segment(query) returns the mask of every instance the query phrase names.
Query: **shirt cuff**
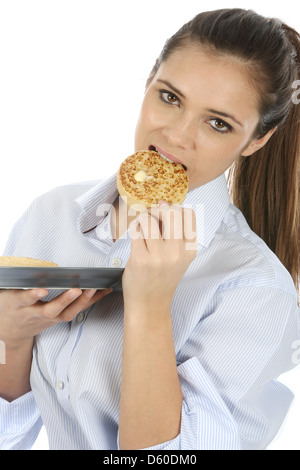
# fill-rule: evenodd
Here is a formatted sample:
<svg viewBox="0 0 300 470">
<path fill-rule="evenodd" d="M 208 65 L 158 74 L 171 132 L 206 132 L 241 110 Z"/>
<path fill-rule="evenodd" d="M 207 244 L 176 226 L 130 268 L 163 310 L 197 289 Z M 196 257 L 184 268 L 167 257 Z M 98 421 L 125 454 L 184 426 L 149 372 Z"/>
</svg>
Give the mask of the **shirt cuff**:
<svg viewBox="0 0 300 470">
<path fill-rule="evenodd" d="M 237 424 L 234 419 L 215 386 L 197 358 L 195 357 L 178 366 L 178 371 L 180 379 L 183 396 L 182 416 L 181 423 L 181 448 L 187 450 L 241 450 L 241 444 Z"/>
<path fill-rule="evenodd" d="M 241 445 L 237 425 L 230 412 L 213 383 L 198 359 L 195 357 L 178 366 L 178 372 L 180 379 L 183 398 L 180 434 L 174 439 L 143 450 L 241 450 Z"/>
<path fill-rule="evenodd" d="M 180 449 L 180 433 L 176 438 L 154 446 L 140 449 L 138 450 L 176 450 Z M 118 431 L 117 442 L 117 446 L 118 450 L 120 450 L 119 439 L 119 433 Z"/>
<path fill-rule="evenodd" d="M 180 379 L 183 398 L 181 417 L 181 425 L 180 434 L 174 439 L 140 450 L 241 450 L 241 445 L 237 425 L 215 386 L 197 358 L 195 357 L 178 366 L 178 372 Z"/>
<path fill-rule="evenodd" d="M 142 449 L 140 450 L 180 450 L 181 448 L 181 434 L 178 435 L 178 436 L 173 439 L 160 444 Z"/>
<path fill-rule="evenodd" d="M 0 397 L 0 414 L 1 418 L 0 423 L 0 450 L 26 450 L 31 448 L 35 441 L 39 433 L 42 426 L 42 421 L 32 392 L 28 392 L 28 393 L 11 402 L 5 400 Z"/>
</svg>

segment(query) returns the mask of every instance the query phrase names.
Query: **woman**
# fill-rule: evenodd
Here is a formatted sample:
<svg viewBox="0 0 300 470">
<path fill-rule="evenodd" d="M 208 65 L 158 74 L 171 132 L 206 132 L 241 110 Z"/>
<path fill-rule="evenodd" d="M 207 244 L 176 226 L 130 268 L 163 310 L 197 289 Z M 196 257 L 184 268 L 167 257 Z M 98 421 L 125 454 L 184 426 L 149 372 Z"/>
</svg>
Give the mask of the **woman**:
<svg viewBox="0 0 300 470">
<path fill-rule="evenodd" d="M 299 76 L 299 34 L 276 19 L 265 19 L 251 11 L 233 9 L 202 13 L 181 28 L 166 44 L 149 77 L 136 131 L 135 150 L 154 149 L 170 159 L 180 161 L 188 170 L 189 192 L 182 208 L 162 206 L 139 216 L 129 214 L 117 194 L 115 176 L 92 187 L 82 184 L 59 188 L 37 199 L 16 225 L 4 254 L 53 260 L 61 266 L 126 266 L 123 277 L 123 293 L 72 290 L 59 295 L 41 289 L 25 291 L 7 291 L 0 294 L 0 339 L 6 343 L 7 364 L 1 367 L 1 448 L 30 448 L 44 421 L 52 449 L 265 449 L 276 434 L 293 399 L 291 392 L 276 381 L 276 377 L 293 367 L 294 344 L 299 337 L 298 328 L 297 285 L 299 269 L 299 214 L 298 210 L 299 108 L 292 100 L 293 85 Z M 185 227 L 192 222 L 197 231 L 197 250 L 186 235 Z M 230 202 L 224 173 L 230 167 L 234 207 Z M 175 220 L 184 236 L 175 238 Z M 112 205 L 106 216 L 98 209 Z"/>
</svg>

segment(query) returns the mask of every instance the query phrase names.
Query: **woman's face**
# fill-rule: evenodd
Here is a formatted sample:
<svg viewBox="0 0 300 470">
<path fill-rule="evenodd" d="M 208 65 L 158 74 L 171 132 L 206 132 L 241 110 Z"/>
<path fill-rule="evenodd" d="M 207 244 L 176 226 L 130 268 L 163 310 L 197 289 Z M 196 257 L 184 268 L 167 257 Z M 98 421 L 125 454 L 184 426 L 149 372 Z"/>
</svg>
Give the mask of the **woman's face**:
<svg viewBox="0 0 300 470">
<path fill-rule="evenodd" d="M 258 123 L 257 96 L 241 63 L 229 57 L 212 55 L 199 46 L 189 45 L 182 49 L 175 51 L 159 68 L 146 90 L 136 129 L 135 142 L 135 151 L 154 148 L 165 156 L 174 161 L 180 161 L 187 169 L 190 190 L 209 182 L 225 172 L 240 155 L 249 155 L 260 147 L 259 142 L 251 139 Z"/>
</svg>

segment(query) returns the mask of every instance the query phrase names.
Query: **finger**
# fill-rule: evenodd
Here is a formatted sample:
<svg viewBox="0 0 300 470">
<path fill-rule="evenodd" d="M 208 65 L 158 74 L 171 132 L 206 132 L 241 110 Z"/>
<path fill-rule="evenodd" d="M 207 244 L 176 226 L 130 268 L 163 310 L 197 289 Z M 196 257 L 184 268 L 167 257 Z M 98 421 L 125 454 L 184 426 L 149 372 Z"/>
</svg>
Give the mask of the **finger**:
<svg viewBox="0 0 300 470">
<path fill-rule="evenodd" d="M 97 301 L 114 291 L 112 287 L 108 287 L 110 288 L 98 290 L 96 289 L 89 289 L 84 291 L 82 297 L 82 299 L 86 300 L 91 305 Z"/>
<path fill-rule="evenodd" d="M 131 240 L 137 240 L 142 238 L 142 234 L 139 219 L 139 217 L 136 218 L 136 219 L 132 221 L 129 225 L 129 232 Z"/>
<path fill-rule="evenodd" d="M 183 240 L 183 219 L 182 214 L 183 210 L 179 205 L 175 205 L 161 204 L 160 208 L 153 208 L 150 214 L 157 218 L 160 222 L 160 228 L 162 235 L 162 237 L 165 241 L 170 240 Z"/>
<path fill-rule="evenodd" d="M 147 212 L 140 216 L 139 220 L 143 237 L 146 241 L 146 244 L 151 241 L 157 240 L 161 240 L 162 238 L 161 232 L 160 229 L 160 222 L 159 217 L 155 216 L 154 216 L 150 213 Z"/>
<path fill-rule="evenodd" d="M 68 306 L 57 316 L 57 320 L 62 321 L 72 321 L 76 317 L 78 313 L 88 308 L 112 292 L 113 292 L 113 288 L 109 288 L 104 290 L 94 290 L 96 289 L 87 290 L 71 304 Z"/>
<path fill-rule="evenodd" d="M 196 216 L 194 211 L 190 208 L 183 208 L 177 205 L 172 205 L 169 210 L 164 213 L 163 222 L 164 225 L 163 236 L 165 240 L 180 240 L 184 242 L 196 243 L 197 235 Z"/>
<path fill-rule="evenodd" d="M 62 293 L 54 299 L 49 302 L 44 304 L 42 312 L 43 316 L 44 316 L 50 319 L 54 319 L 66 308 L 79 297 L 82 293 L 81 289 L 75 288 Z"/>
<path fill-rule="evenodd" d="M 169 211 L 172 206 L 168 203 L 165 201 L 160 200 L 162 201 L 159 201 L 159 206 L 152 206 L 149 211 L 149 214 L 153 217 L 158 221 L 159 233 L 160 237 L 163 238 L 163 233 L 167 218 L 169 217 Z M 156 239 L 157 237 L 156 226 L 155 228 L 154 226 L 154 232 Z"/>
<path fill-rule="evenodd" d="M 17 308 L 30 306 L 32 305 L 39 301 L 47 295 L 48 293 L 47 289 L 30 289 L 28 290 L 14 290 L 10 291 L 13 295 L 14 300 Z"/>
<path fill-rule="evenodd" d="M 161 222 L 164 214 L 172 207 L 175 207 L 173 206 L 172 206 L 168 203 L 166 201 L 160 200 L 158 206 L 157 205 L 153 205 L 148 209 L 148 213 L 152 216 L 156 218 Z"/>
<path fill-rule="evenodd" d="M 171 206 L 171 204 L 164 200 L 159 200 L 158 203 L 160 207 L 164 206 L 169 207 Z"/>
<path fill-rule="evenodd" d="M 185 208 L 183 212 L 183 218 L 184 232 L 183 230 L 184 240 L 187 242 L 192 242 L 190 243 L 196 242 L 197 238 L 197 231 L 196 216 L 195 212 L 191 209 L 190 209 Z"/>
<path fill-rule="evenodd" d="M 163 236 L 165 240 L 170 241 L 183 241 L 183 209 L 179 206 L 172 206 L 169 211 L 165 213 L 165 216 L 163 220 L 164 225 Z"/>
<path fill-rule="evenodd" d="M 130 225 L 129 227 L 131 240 L 141 240 L 145 241 L 146 239 L 153 238 L 159 238 L 160 234 L 157 228 L 157 220 L 153 219 L 148 212 L 144 212 L 137 217 Z"/>
<path fill-rule="evenodd" d="M 129 226 L 129 230 L 131 241 L 131 252 L 130 256 L 131 260 L 132 258 L 136 260 L 143 259 L 147 251 L 147 249 L 144 238 L 142 230 L 141 225 L 138 219 L 135 219 Z"/>
</svg>

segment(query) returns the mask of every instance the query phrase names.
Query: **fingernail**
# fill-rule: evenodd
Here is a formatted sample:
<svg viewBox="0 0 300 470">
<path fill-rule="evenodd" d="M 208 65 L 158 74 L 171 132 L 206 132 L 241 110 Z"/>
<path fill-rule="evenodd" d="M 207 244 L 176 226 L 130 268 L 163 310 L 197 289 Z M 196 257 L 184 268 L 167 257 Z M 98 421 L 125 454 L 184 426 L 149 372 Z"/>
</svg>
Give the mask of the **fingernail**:
<svg viewBox="0 0 300 470">
<path fill-rule="evenodd" d="M 48 294 L 48 291 L 38 291 L 37 293 L 36 291 L 36 296 L 38 299 L 42 299 L 44 297 Z"/>
<path fill-rule="evenodd" d="M 78 295 L 81 295 L 82 291 L 79 292 L 78 290 L 73 290 L 69 292 L 69 297 L 70 299 L 74 299 L 80 296 Z"/>
<path fill-rule="evenodd" d="M 159 202 L 159 206 L 169 206 L 169 203 L 167 201 L 161 200 Z"/>
<path fill-rule="evenodd" d="M 89 298 L 94 297 L 92 296 L 96 293 L 96 289 L 88 289 L 90 290 L 86 290 L 85 293 L 84 293 L 87 298 Z"/>
</svg>

